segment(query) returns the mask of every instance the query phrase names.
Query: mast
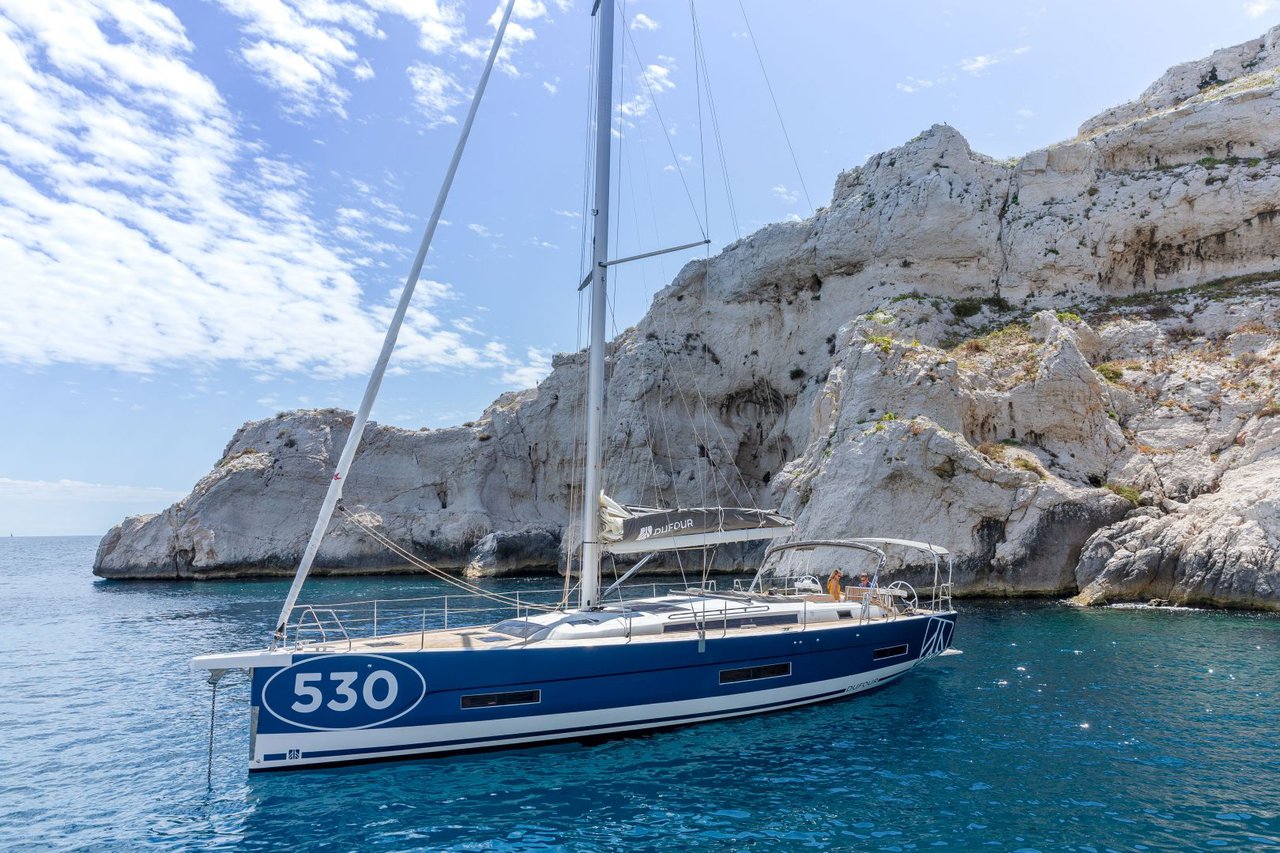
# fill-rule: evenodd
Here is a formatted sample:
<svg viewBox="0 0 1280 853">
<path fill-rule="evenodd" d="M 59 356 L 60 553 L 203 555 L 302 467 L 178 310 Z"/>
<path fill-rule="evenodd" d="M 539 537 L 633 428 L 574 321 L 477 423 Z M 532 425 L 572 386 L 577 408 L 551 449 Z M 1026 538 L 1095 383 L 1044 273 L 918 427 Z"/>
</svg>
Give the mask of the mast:
<svg viewBox="0 0 1280 853">
<path fill-rule="evenodd" d="M 611 160 L 613 52 L 614 46 L 614 0 L 602 0 L 597 3 L 598 37 L 594 206 L 592 213 L 594 220 L 587 403 L 585 479 L 583 495 L 583 539 L 581 559 L 580 606 L 585 609 L 598 605 L 601 547 L 600 538 L 599 499 L 602 488 L 602 444 L 601 437 L 605 390 L 605 364 L 607 296 L 606 288 Z"/>
<path fill-rule="evenodd" d="M 282 641 L 289 616 L 317 554 L 339 499 L 386 369 L 450 190 L 516 1 L 508 0 L 490 52 L 419 248 L 385 337 L 382 348 L 331 480 L 318 517 L 275 626 L 272 647 Z"/>
</svg>

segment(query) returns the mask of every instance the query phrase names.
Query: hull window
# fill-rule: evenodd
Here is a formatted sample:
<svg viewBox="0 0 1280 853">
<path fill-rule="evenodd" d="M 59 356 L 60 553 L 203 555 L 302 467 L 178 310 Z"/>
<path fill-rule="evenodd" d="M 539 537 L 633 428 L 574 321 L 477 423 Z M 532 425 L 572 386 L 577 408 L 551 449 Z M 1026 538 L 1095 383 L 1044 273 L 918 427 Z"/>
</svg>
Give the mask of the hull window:
<svg viewBox="0 0 1280 853">
<path fill-rule="evenodd" d="M 748 681 L 789 676 L 791 672 L 791 663 L 783 663 L 719 671 L 719 683 L 723 685 Z"/>
<path fill-rule="evenodd" d="M 908 651 L 908 644 L 904 644 L 895 646 L 883 648 L 875 650 L 874 655 L 874 660 L 879 660 L 897 656 L 906 655 Z"/>
<path fill-rule="evenodd" d="M 461 697 L 461 709 L 487 708 L 501 706 L 528 704 L 536 704 L 541 702 L 540 690 L 521 691 L 498 693 L 465 695 Z"/>
</svg>

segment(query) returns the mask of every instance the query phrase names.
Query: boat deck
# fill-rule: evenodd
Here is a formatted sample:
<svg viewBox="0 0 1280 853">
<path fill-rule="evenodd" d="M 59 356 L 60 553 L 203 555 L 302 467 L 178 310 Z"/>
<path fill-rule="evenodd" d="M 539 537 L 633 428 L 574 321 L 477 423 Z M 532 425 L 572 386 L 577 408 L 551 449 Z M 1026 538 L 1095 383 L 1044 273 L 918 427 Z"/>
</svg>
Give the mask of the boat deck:
<svg viewBox="0 0 1280 853">
<path fill-rule="evenodd" d="M 326 640 L 300 643 L 289 650 L 295 653 L 365 653 L 374 654 L 391 652 L 501 649 L 529 646 L 576 644 L 588 638 L 549 638 L 527 639 L 491 631 L 489 624 L 385 634 L 379 636 L 330 638 Z M 838 611 L 850 602 L 837 602 L 827 595 L 808 595 L 784 600 L 755 599 L 748 602 L 732 601 L 735 606 L 746 604 L 759 614 L 763 613 L 796 615 L 795 624 L 731 624 L 725 625 L 725 611 L 711 610 L 705 614 L 707 638 L 824 629 L 849 624 L 849 616 L 841 617 Z M 697 638 L 699 634 L 690 618 L 679 623 L 686 629 L 678 631 L 663 630 L 664 623 L 654 624 L 655 620 L 670 615 L 664 613 L 659 615 L 641 614 L 645 619 L 636 618 L 630 630 L 609 635 L 595 635 L 589 641 L 640 642 L 678 641 Z M 927 615 L 932 611 L 918 610 L 913 614 L 899 613 L 887 609 L 878 614 L 869 613 L 858 620 L 860 624 L 875 624 L 916 615 Z"/>
</svg>

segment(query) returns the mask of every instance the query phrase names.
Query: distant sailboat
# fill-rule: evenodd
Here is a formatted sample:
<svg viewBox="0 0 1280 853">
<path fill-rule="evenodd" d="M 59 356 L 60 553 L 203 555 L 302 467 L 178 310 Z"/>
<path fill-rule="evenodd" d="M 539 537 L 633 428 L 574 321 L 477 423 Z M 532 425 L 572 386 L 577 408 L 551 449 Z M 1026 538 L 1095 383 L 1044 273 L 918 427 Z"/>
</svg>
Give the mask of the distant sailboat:
<svg viewBox="0 0 1280 853">
<path fill-rule="evenodd" d="M 497 748 L 663 728 L 782 709 L 849 696 L 887 683 L 950 647 L 957 615 L 951 607 L 951 563 L 946 549 L 924 543 L 886 538 L 792 541 L 793 522 L 775 512 L 751 508 L 661 508 L 620 505 L 604 497 L 601 432 L 604 414 L 606 284 L 610 178 L 614 4 L 598 3 L 598 58 L 594 230 L 583 515 L 578 606 L 538 606 L 515 597 L 513 618 L 458 628 L 457 595 L 426 601 L 364 602 L 357 606 L 296 605 L 297 599 L 339 498 L 514 5 L 509 0 L 446 178 L 379 360 L 268 648 L 196 657 L 191 664 L 216 682 L 229 669 L 251 673 L 250 770 L 266 770 Z M 713 581 L 627 599 L 623 577 L 601 593 L 600 566 L 602 555 L 650 555 L 755 540 L 773 540 L 752 582 L 721 592 Z M 904 548 L 932 564 L 933 584 L 924 600 L 906 583 L 878 586 L 887 548 Z M 858 557 L 873 561 L 870 584 L 854 587 L 833 580 L 825 594 L 818 578 Z M 443 604 L 443 628 L 440 613 L 428 612 L 427 605 Z"/>
</svg>

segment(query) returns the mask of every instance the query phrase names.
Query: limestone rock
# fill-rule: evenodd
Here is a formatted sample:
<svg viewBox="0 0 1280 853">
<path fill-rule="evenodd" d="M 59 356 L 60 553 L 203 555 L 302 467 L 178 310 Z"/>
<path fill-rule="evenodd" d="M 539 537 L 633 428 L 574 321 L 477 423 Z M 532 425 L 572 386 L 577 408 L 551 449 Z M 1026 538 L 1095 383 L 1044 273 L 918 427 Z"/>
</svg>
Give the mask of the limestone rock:
<svg viewBox="0 0 1280 853">
<path fill-rule="evenodd" d="M 1047 473 L 1045 465 L 1089 428 L 1081 410 L 1098 408 L 1106 395 L 1066 331 L 1038 349 L 1026 345 L 1036 367 L 1010 388 L 1003 388 L 992 372 L 963 368 L 935 349 L 897 344 L 884 349 L 855 324 L 815 412 L 815 439 L 802 457 L 785 469 L 775 486 L 782 496 L 782 509 L 796 514 L 798 537 L 825 538 L 874 534 L 940 543 L 958 556 L 958 589 L 964 593 L 1054 593 L 1074 591 L 1075 554 L 1096 528 L 1122 517 L 1129 505 L 1109 492 L 1067 479 L 1082 479 L 1078 464 L 1061 465 L 1061 475 Z M 1108 432 L 1104 429 L 1095 463 L 1106 467 Z M 914 583 L 926 581 L 918 566 L 906 573 Z M 1030 435 L 1035 444 L 1023 445 L 1013 437 Z"/>
<path fill-rule="evenodd" d="M 1218 492 L 1197 497 L 1171 513 L 1135 516 L 1097 531 L 1086 543 L 1076 571 L 1080 593 L 1076 600 L 1082 603 L 1163 598 L 1181 605 L 1216 605 L 1280 610 L 1280 453 L 1272 451 L 1265 460 L 1224 474 Z M 1268 433 L 1273 443 L 1278 430 L 1272 425 Z"/>
<path fill-rule="evenodd" d="M 546 571 L 556 566 L 562 533 L 560 529 L 548 527 L 535 527 L 516 531 L 496 531 L 485 536 L 472 548 L 468 556 L 465 574 L 469 577 L 487 577 L 518 573 L 526 574 L 532 571 Z"/>
<path fill-rule="evenodd" d="M 1084 123 L 1079 130 L 1082 137 L 1109 129 L 1126 126 L 1137 120 L 1177 106 L 1204 94 L 1211 93 L 1232 82 L 1251 75 L 1276 70 L 1280 65 L 1280 54 L 1277 50 L 1277 43 L 1280 39 L 1280 27 L 1275 27 L 1260 37 L 1237 45 L 1221 49 L 1207 57 L 1173 66 L 1136 99 L 1106 111 Z"/>
<path fill-rule="evenodd" d="M 1150 598 L 1267 607 L 1280 603 L 1274 431 L 1280 420 L 1280 97 L 1279 27 L 1261 38 L 1173 68 L 1138 99 L 1085 122 L 1078 137 L 1003 163 L 975 152 L 956 129 L 940 124 L 838 176 L 830 205 L 804 221 L 771 225 L 683 268 L 641 321 L 610 344 L 605 452 L 607 489 L 622 502 L 677 505 L 782 503 L 804 535 L 882 534 L 934 540 L 957 554 L 960 589 L 971 594 L 1082 593 L 1082 601 Z M 551 374 L 534 389 L 500 396 L 476 422 L 439 431 L 369 426 L 346 487 L 345 504 L 320 552 L 320 571 L 404 570 L 367 531 L 373 530 L 439 567 L 479 574 L 543 571 L 560 564 L 576 540 L 578 448 L 585 355 L 557 355 Z M 94 572 L 107 577 L 210 577 L 290 572 L 298 559 L 351 420 L 347 412 L 291 412 L 243 426 L 193 493 L 160 514 L 125 519 L 101 540 Z M 902 563 L 892 570 L 919 583 L 921 566 Z M 724 551 L 726 563 L 743 568 L 751 554 Z"/>
</svg>

